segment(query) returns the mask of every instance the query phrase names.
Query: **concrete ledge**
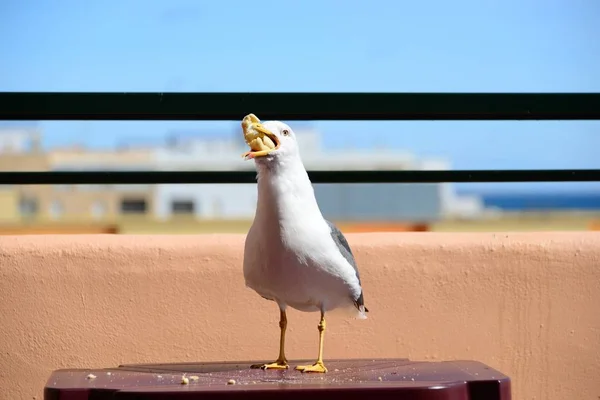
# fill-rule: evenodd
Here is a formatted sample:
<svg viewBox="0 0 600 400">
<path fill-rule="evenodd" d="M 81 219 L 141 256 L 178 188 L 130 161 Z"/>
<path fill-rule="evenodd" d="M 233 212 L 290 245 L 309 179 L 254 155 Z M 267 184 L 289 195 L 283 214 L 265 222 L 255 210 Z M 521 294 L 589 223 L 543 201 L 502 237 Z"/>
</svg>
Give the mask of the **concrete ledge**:
<svg viewBox="0 0 600 400">
<path fill-rule="evenodd" d="M 326 358 L 385 357 L 424 360 L 475 359 L 510 375 L 515 399 L 597 398 L 600 388 L 600 234 L 592 232 L 573 233 L 498 233 L 494 234 L 414 233 L 348 234 L 360 264 L 370 318 L 366 321 L 348 320 L 336 315 L 329 319 L 325 347 Z M 93 235 L 0 237 L 0 384 L 2 399 L 41 398 L 44 383 L 54 368 L 104 367 L 124 363 L 144 363 L 268 359 L 276 356 L 278 336 L 276 307 L 245 288 L 241 269 L 244 235 L 161 236 Z M 288 357 L 311 358 L 317 354 L 317 315 L 289 312 Z"/>
</svg>

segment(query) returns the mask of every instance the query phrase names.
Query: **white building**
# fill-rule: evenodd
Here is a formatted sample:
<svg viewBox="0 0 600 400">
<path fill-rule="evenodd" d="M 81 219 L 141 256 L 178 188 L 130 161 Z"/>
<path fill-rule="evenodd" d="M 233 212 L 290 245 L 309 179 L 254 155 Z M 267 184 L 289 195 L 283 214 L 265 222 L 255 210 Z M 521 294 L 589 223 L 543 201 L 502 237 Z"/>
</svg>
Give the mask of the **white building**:
<svg viewBox="0 0 600 400">
<path fill-rule="evenodd" d="M 233 132 L 229 138 L 220 136 L 179 135 L 173 136 L 163 145 L 129 146 L 123 149 L 91 151 L 81 148 L 56 149 L 47 154 L 41 153 L 40 136 L 38 130 L 8 129 L 0 136 L 0 151 L 4 156 L 1 161 L 10 155 L 31 151 L 38 152 L 45 164 L 37 169 L 85 171 L 83 170 L 176 170 L 218 171 L 255 170 L 254 162 L 244 160 L 241 155 L 248 150 L 240 132 Z M 481 214 L 483 207 L 479 198 L 458 196 L 451 184 L 392 184 L 388 183 L 346 184 L 314 184 L 317 200 L 325 217 L 333 220 L 352 221 L 406 221 L 425 222 L 437 220 L 446 216 L 473 218 Z M 97 204 L 102 203 L 105 210 L 112 209 L 114 214 L 128 212 L 135 204 L 137 213 L 150 214 L 165 221 L 176 214 L 201 219 L 236 219 L 245 220 L 253 218 L 257 199 L 257 184 L 164 184 L 160 185 L 54 185 L 54 196 L 71 193 L 86 194 L 86 199 L 96 201 L 90 207 L 98 210 Z M 319 131 L 306 127 L 295 128 L 304 164 L 308 170 L 444 170 L 450 168 L 446 160 L 432 159 L 418 159 L 411 153 L 386 149 L 348 149 L 332 151 L 323 148 Z M 83 202 L 80 196 L 76 203 Z"/>
<path fill-rule="evenodd" d="M 325 217 L 340 220 L 378 220 L 427 221 L 436 220 L 446 215 L 475 216 L 481 211 L 481 204 L 474 199 L 460 199 L 448 184 L 398 184 L 377 183 L 373 184 L 315 184 L 315 194 Z M 203 219 L 253 219 L 257 198 L 257 184 L 166 184 L 156 186 L 154 208 L 157 218 L 167 219 L 176 214 L 190 214 Z M 321 145 L 321 135 L 315 130 L 307 128 L 295 129 L 306 170 L 366 170 L 449 169 L 449 164 L 443 160 L 418 160 L 410 153 L 384 150 L 336 151 L 324 151 Z M 244 161 L 241 156 L 247 149 L 240 136 L 229 138 L 176 137 L 166 146 L 156 149 L 156 170 L 251 170 L 255 169 L 253 161 Z"/>
</svg>

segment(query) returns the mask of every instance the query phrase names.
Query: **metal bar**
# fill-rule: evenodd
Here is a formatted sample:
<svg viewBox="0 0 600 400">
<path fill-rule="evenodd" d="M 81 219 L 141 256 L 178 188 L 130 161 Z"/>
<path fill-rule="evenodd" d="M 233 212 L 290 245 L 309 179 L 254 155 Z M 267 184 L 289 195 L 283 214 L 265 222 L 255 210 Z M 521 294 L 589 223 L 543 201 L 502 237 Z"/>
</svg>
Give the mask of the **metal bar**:
<svg viewBox="0 0 600 400">
<path fill-rule="evenodd" d="M 0 120 L 239 120 L 251 111 L 262 119 L 299 120 L 581 120 L 600 119 L 600 93 L 74 93 L 0 92 Z"/>
<path fill-rule="evenodd" d="M 600 181 L 600 169 L 580 169 L 578 170 L 466 170 L 444 171 L 397 171 L 393 170 L 377 171 L 309 171 L 310 180 L 314 183 L 433 183 L 442 182 L 583 182 Z M 124 172 L 104 171 L 67 172 L 54 171 L 52 172 L 0 172 L 0 185 L 71 184 L 190 184 L 213 183 L 256 183 L 256 171 L 128 171 Z"/>
</svg>

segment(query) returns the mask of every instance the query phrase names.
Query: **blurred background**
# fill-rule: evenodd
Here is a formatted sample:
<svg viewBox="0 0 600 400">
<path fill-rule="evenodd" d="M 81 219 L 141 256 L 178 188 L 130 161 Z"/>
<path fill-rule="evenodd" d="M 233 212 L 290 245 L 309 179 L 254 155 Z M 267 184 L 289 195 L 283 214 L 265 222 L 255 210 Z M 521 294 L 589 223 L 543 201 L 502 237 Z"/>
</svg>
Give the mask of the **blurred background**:
<svg viewBox="0 0 600 400">
<path fill-rule="evenodd" d="M 600 2 L 593 0 L 545 0 L 369 1 L 305 0 L 301 2 L 265 1 L 146 1 L 1 0 L 0 9 L 0 91 L 228 92 L 232 91 L 401 92 L 600 92 Z M 359 169 L 493 169 L 600 168 L 600 121 L 416 122 L 287 121 L 297 133 L 306 169 Z M 600 230 L 600 183 L 469 183 L 457 184 L 315 184 L 316 197 L 325 216 L 337 222 L 345 232 L 388 231 Z M 246 232 L 252 220 L 256 201 L 256 185 L 96 185 L 0 186 L 0 234 L 55 233 L 169 233 Z M 129 170 L 253 170 L 253 162 L 240 158 L 245 149 L 238 122 L 70 121 L 0 122 L 0 171 Z"/>
</svg>

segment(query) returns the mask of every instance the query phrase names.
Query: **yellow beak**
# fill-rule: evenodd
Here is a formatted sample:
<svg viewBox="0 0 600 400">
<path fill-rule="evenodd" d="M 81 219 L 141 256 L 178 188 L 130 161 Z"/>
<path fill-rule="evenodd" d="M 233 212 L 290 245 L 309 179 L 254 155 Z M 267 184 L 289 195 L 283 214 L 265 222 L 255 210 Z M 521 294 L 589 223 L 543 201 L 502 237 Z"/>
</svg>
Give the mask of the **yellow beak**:
<svg viewBox="0 0 600 400">
<path fill-rule="evenodd" d="M 278 149 L 280 145 L 278 138 L 271 132 L 262 125 L 260 120 L 253 114 L 248 114 L 243 119 L 241 123 L 245 141 L 249 145 L 251 150 L 243 154 L 242 157 L 249 159 L 265 156 L 273 151 Z"/>
</svg>

